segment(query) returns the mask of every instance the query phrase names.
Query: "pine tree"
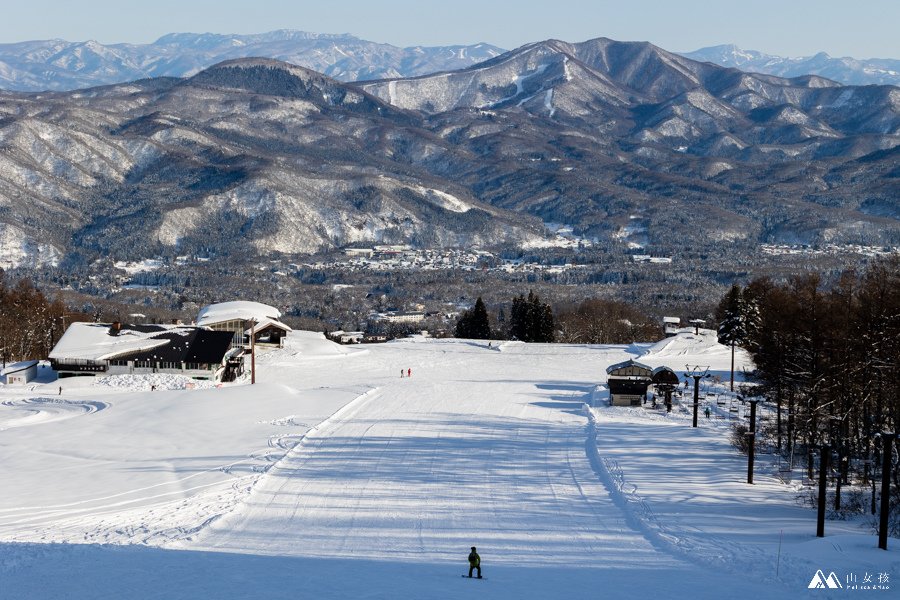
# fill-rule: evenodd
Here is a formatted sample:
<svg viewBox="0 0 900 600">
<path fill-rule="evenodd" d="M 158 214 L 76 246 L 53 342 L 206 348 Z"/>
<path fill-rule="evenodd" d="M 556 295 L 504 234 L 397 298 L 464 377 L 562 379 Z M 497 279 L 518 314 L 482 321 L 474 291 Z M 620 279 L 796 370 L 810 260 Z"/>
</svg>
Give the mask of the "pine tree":
<svg viewBox="0 0 900 600">
<path fill-rule="evenodd" d="M 555 338 L 555 323 L 552 310 L 549 304 L 542 303 L 537 295 L 530 291 L 527 299 L 522 295 L 513 299 L 512 304 L 510 322 L 510 335 L 516 339 L 527 342 L 553 342 Z"/>
<path fill-rule="evenodd" d="M 735 283 L 721 302 L 717 311 L 717 316 L 719 317 L 718 336 L 719 343 L 726 345 L 740 342 L 746 339 L 747 335 L 745 324 L 745 304 L 741 287 Z"/>
<path fill-rule="evenodd" d="M 538 309 L 539 319 L 537 325 L 537 329 L 538 341 L 547 343 L 551 343 L 555 341 L 555 322 L 552 310 L 549 304 L 541 304 Z"/>
<path fill-rule="evenodd" d="M 455 330 L 455 337 L 459 338 L 474 339 L 491 339 L 491 331 L 487 311 L 481 297 L 477 297 L 475 306 L 471 309 L 464 312 L 460 317 L 457 322 Z"/>
<path fill-rule="evenodd" d="M 481 297 L 478 297 L 475 305 L 472 311 L 471 319 L 472 319 L 471 327 L 472 339 L 491 339 L 491 330 L 487 311 Z"/>
<path fill-rule="evenodd" d="M 735 346 L 744 344 L 748 338 L 746 305 L 741 287 L 735 283 L 720 304 L 717 312 L 719 315 L 718 340 L 720 344 L 731 346 L 731 365 L 730 390 L 734 391 L 734 362 Z"/>
<path fill-rule="evenodd" d="M 528 333 L 527 314 L 527 305 L 523 294 L 513 298 L 510 313 L 510 337 L 515 340 L 528 341 L 527 337 Z"/>
</svg>

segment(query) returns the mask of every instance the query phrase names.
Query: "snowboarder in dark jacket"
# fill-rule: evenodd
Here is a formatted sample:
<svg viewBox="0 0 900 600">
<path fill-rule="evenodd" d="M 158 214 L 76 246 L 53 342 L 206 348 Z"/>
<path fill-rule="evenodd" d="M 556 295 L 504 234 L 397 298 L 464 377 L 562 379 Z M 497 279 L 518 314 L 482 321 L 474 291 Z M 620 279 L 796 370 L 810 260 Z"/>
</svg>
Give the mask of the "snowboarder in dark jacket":
<svg viewBox="0 0 900 600">
<path fill-rule="evenodd" d="M 473 570 L 477 570 L 477 578 L 482 578 L 480 563 L 480 557 L 476 551 L 476 547 L 473 546 L 469 555 L 468 554 L 469 568 L 469 572 L 468 577 L 471 578 L 472 576 Z"/>
</svg>

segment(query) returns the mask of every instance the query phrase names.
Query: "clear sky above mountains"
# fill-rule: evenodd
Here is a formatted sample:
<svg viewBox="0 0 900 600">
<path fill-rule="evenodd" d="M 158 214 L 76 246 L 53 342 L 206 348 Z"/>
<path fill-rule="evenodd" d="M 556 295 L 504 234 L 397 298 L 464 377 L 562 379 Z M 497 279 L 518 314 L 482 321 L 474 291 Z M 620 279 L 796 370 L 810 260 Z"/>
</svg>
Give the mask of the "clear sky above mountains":
<svg viewBox="0 0 900 600">
<path fill-rule="evenodd" d="M 575 42 L 602 36 L 620 40 L 647 40 L 671 51 L 685 51 L 725 43 L 785 56 L 806 56 L 821 51 L 837 56 L 900 58 L 900 3 L 895 0 L 867 0 L 859 3 L 842 0 L 754 0 L 750 1 L 660 0 L 523 0 L 509 1 L 473 0 L 435 1 L 421 0 L 336 0 L 332 2 L 271 0 L 93 0 L 89 3 L 74 3 L 62 0 L 6 1 L 0 26 L 0 43 L 53 38 L 79 41 L 93 39 L 103 43 L 146 43 L 173 32 L 259 33 L 276 29 L 295 29 L 320 33 L 349 33 L 365 39 L 401 46 L 467 44 L 484 41 L 510 49 L 532 41 L 554 38 Z"/>
</svg>

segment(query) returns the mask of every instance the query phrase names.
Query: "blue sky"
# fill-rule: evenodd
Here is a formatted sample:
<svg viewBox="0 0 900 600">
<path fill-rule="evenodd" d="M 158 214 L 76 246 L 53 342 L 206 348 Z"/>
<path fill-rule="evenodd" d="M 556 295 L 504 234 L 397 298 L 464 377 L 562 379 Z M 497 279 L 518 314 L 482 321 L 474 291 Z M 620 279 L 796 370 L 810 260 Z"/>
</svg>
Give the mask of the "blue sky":
<svg viewBox="0 0 900 600">
<path fill-rule="evenodd" d="M 900 58 L 900 0 L 753 0 L 737 1 L 667 0 L 567 0 L 533 1 L 447 0 L 436 2 L 425 0 L 332 0 L 328 1 L 234 0 L 91 0 L 87 3 L 56 0 L 4 0 L 0 25 L 0 42 L 55 38 L 77 41 L 92 39 L 105 43 L 128 42 L 147 43 L 168 32 L 255 33 L 284 28 L 324 33 L 350 33 L 362 38 L 401 46 L 488 42 L 510 49 L 532 41 L 555 38 L 573 42 L 602 36 L 620 40 L 647 40 L 671 51 L 686 51 L 717 44 L 734 43 L 742 47 L 780 55 L 801 56 L 825 51 L 834 56 Z"/>
</svg>

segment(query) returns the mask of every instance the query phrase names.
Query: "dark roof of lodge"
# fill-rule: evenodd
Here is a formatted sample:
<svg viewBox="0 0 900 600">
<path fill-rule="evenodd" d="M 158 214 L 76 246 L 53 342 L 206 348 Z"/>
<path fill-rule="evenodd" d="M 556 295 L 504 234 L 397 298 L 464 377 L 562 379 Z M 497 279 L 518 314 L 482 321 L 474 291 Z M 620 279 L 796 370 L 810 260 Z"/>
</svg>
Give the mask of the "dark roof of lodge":
<svg viewBox="0 0 900 600">
<path fill-rule="evenodd" d="M 233 333 L 229 331 L 214 331 L 197 328 L 180 328 L 176 330 L 168 330 L 152 338 L 169 340 L 167 344 L 147 350 L 123 354 L 112 358 L 114 360 L 143 360 L 157 362 L 178 362 L 211 364 L 220 363 L 231 347 Z M 129 328 L 137 329 L 137 327 L 128 325 Z"/>
<path fill-rule="evenodd" d="M 678 376 L 671 368 L 665 366 L 656 367 L 652 372 L 652 379 L 654 384 L 671 384 L 676 385 L 681 382 Z"/>
<path fill-rule="evenodd" d="M 143 333 L 150 333 L 170 331 L 170 328 L 164 325 L 158 324 L 121 324 L 120 328 L 124 330 L 131 330 Z"/>
</svg>

